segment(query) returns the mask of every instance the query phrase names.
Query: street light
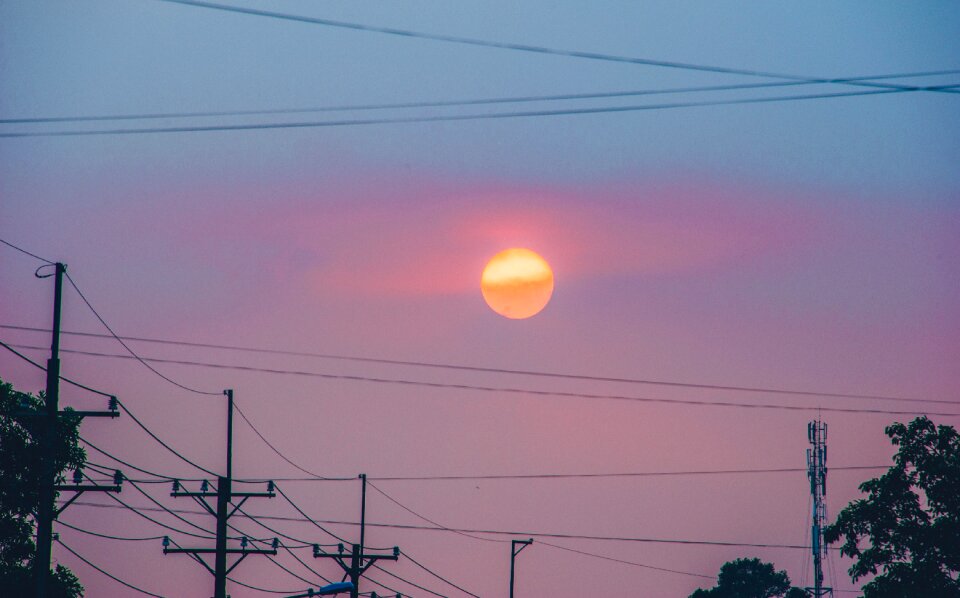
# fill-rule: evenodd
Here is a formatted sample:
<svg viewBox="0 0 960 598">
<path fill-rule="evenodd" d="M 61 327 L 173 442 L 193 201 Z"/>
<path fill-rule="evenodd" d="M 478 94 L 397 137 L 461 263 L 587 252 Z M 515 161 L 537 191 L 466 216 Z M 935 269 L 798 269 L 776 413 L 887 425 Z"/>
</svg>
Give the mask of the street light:
<svg viewBox="0 0 960 598">
<path fill-rule="evenodd" d="M 527 540 L 512 540 L 511 547 L 511 558 L 510 581 L 510 598 L 514 598 L 515 563 L 515 559 L 516 555 L 529 545 L 533 543 L 533 539 Z M 521 548 L 517 548 L 518 544 Z"/>
<path fill-rule="evenodd" d="M 320 596 L 333 595 L 345 592 L 349 592 L 353 590 L 354 586 L 352 582 L 339 582 L 320 587 L 316 590 L 310 589 L 305 593 L 287 597 L 288 598 L 309 598 L 315 596 Z"/>
</svg>

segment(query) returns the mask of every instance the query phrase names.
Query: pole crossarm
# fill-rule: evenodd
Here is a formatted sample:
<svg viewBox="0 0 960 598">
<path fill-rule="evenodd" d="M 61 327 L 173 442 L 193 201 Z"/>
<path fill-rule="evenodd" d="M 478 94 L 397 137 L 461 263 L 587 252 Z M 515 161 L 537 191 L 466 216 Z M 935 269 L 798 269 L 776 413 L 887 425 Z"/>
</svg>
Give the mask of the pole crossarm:
<svg viewBox="0 0 960 598">
<path fill-rule="evenodd" d="M 274 539 L 272 549 L 247 548 L 247 539 L 243 538 L 240 549 L 226 547 L 228 539 L 227 532 L 229 520 L 249 498 L 275 498 L 274 485 L 273 481 L 267 482 L 267 492 L 233 492 L 232 460 L 233 446 L 233 416 L 234 406 L 233 391 L 228 389 L 223 392 L 227 399 L 227 426 L 226 475 L 218 477 L 215 488 L 211 491 L 209 483 L 203 480 L 199 491 L 190 491 L 183 488 L 179 480 L 173 480 L 172 497 L 189 497 L 202 505 L 216 520 L 216 548 L 169 548 L 169 538 L 164 540 L 164 554 L 188 554 L 204 566 L 214 577 L 214 598 L 227 598 L 226 587 L 227 575 L 249 555 L 277 555 L 278 540 Z M 199 555 L 214 554 L 214 566 L 212 567 Z M 227 565 L 227 558 L 229 554 L 241 555 L 232 565 Z M 207 499 L 216 499 L 216 507 L 211 506 Z"/>
<path fill-rule="evenodd" d="M 341 544 L 337 553 L 330 553 L 322 551 L 316 543 L 313 547 L 313 558 L 328 558 L 333 559 L 350 579 L 353 585 L 352 589 L 349 589 L 352 598 L 356 598 L 359 591 L 359 580 L 368 569 L 379 560 L 398 561 L 400 551 L 398 547 L 394 547 L 391 554 L 363 554 L 359 544 L 352 544 L 350 554 L 345 553 Z"/>
<path fill-rule="evenodd" d="M 83 474 L 79 468 L 74 472 L 73 484 L 58 484 L 57 451 L 61 420 L 67 420 L 72 424 L 79 425 L 82 419 L 88 417 L 100 417 L 115 418 L 119 416 L 118 400 L 113 396 L 109 396 L 108 411 L 59 409 L 60 397 L 60 345 L 63 279 L 67 268 L 65 264 L 58 262 L 52 265 L 55 271 L 49 275 L 34 274 L 39 278 L 54 277 L 54 293 L 53 320 L 50 356 L 46 366 L 46 383 L 43 408 L 35 410 L 22 403 L 15 417 L 41 418 L 42 429 L 37 436 L 37 448 L 40 457 L 38 499 L 36 518 L 36 550 L 32 565 L 34 598 L 50 598 L 52 593 L 50 583 L 51 576 L 52 543 L 55 537 L 53 525 L 60 513 L 85 492 L 119 492 L 123 476 L 119 471 L 114 474 L 113 485 L 103 486 L 82 484 Z M 57 492 L 74 492 L 73 496 L 58 507 L 56 502 Z"/>
<path fill-rule="evenodd" d="M 119 485 L 104 486 L 94 485 L 88 485 L 73 484 L 69 485 L 55 485 L 53 489 L 57 492 L 72 492 L 76 493 L 54 511 L 54 519 L 71 504 L 85 492 L 109 492 L 120 493 L 123 488 Z"/>
</svg>

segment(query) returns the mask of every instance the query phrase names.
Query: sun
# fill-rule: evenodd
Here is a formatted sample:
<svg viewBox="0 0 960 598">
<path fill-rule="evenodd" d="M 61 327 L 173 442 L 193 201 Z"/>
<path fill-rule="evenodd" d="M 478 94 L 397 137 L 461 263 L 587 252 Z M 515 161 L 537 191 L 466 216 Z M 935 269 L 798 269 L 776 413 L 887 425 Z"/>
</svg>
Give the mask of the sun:
<svg viewBox="0 0 960 598">
<path fill-rule="evenodd" d="M 481 288 L 484 299 L 491 309 L 502 316 L 512 319 L 524 319 L 534 316 L 546 306 L 552 295 L 554 287 L 554 277 L 553 272 L 546 260 L 533 251 L 523 248 L 509 248 L 498 253 L 490 259 L 483 271 L 481 278 Z"/>
</svg>

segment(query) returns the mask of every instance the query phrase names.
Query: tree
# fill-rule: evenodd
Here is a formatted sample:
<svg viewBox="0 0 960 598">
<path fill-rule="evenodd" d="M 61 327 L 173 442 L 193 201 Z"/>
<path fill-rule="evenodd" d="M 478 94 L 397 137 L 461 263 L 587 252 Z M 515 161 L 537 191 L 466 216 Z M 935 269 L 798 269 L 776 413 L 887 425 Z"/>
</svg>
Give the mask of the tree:
<svg viewBox="0 0 960 598">
<path fill-rule="evenodd" d="M 773 565 L 756 558 L 746 559 L 741 558 L 724 564 L 720 570 L 716 586 L 708 590 L 698 589 L 688 598 L 808 598 L 808 593 L 798 588 L 793 588 L 786 571 L 776 571 Z"/>
<path fill-rule="evenodd" d="M 926 417 L 919 417 L 907 425 L 895 423 L 884 430 L 898 450 L 893 465 L 884 475 L 860 484 L 860 490 L 869 495 L 851 503 L 838 514 L 836 522 L 825 529 L 825 539 L 829 544 L 843 539 L 841 553 L 857 560 L 848 571 L 854 582 L 867 575 L 877 575 L 862 588 L 865 598 L 894 598 L 918 596 L 929 598 L 960 597 L 960 482 L 960 437 L 952 426 L 937 426 Z"/>
<path fill-rule="evenodd" d="M 0 381 L 0 596 L 28 596 L 33 594 L 33 563 L 36 551 L 34 514 L 38 509 L 41 462 L 38 441 L 43 436 L 45 411 L 42 393 L 37 397 L 14 390 L 11 384 Z M 58 418 L 54 463 L 58 483 L 63 483 L 65 471 L 78 468 L 85 462 L 86 454 L 78 444 L 79 418 Z M 74 574 L 59 564 L 51 574 L 50 591 L 51 598 L 79 598 L 83 596 L 83 588 Z"/>
</svg>

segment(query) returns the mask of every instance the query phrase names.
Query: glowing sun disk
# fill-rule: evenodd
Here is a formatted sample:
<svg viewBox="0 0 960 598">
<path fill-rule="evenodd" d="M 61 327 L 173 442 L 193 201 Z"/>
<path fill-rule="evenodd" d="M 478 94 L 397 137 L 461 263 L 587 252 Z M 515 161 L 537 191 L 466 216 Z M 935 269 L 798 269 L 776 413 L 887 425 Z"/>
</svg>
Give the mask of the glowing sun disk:
<svg viewBox="0 0 960 598">
<path fill-rule="evenodd" d="M 554 276 L 549 264 L 539 255 L 529 249 L 519 248 L 511 248 L 496 254 L 487 264 L 481 276 L 481 288 L 485 301 L 497 313 L 510 319 L 521 319 L 528 318 L 540 312 L 550 300 L 554 286 Z"/>
</svg>

